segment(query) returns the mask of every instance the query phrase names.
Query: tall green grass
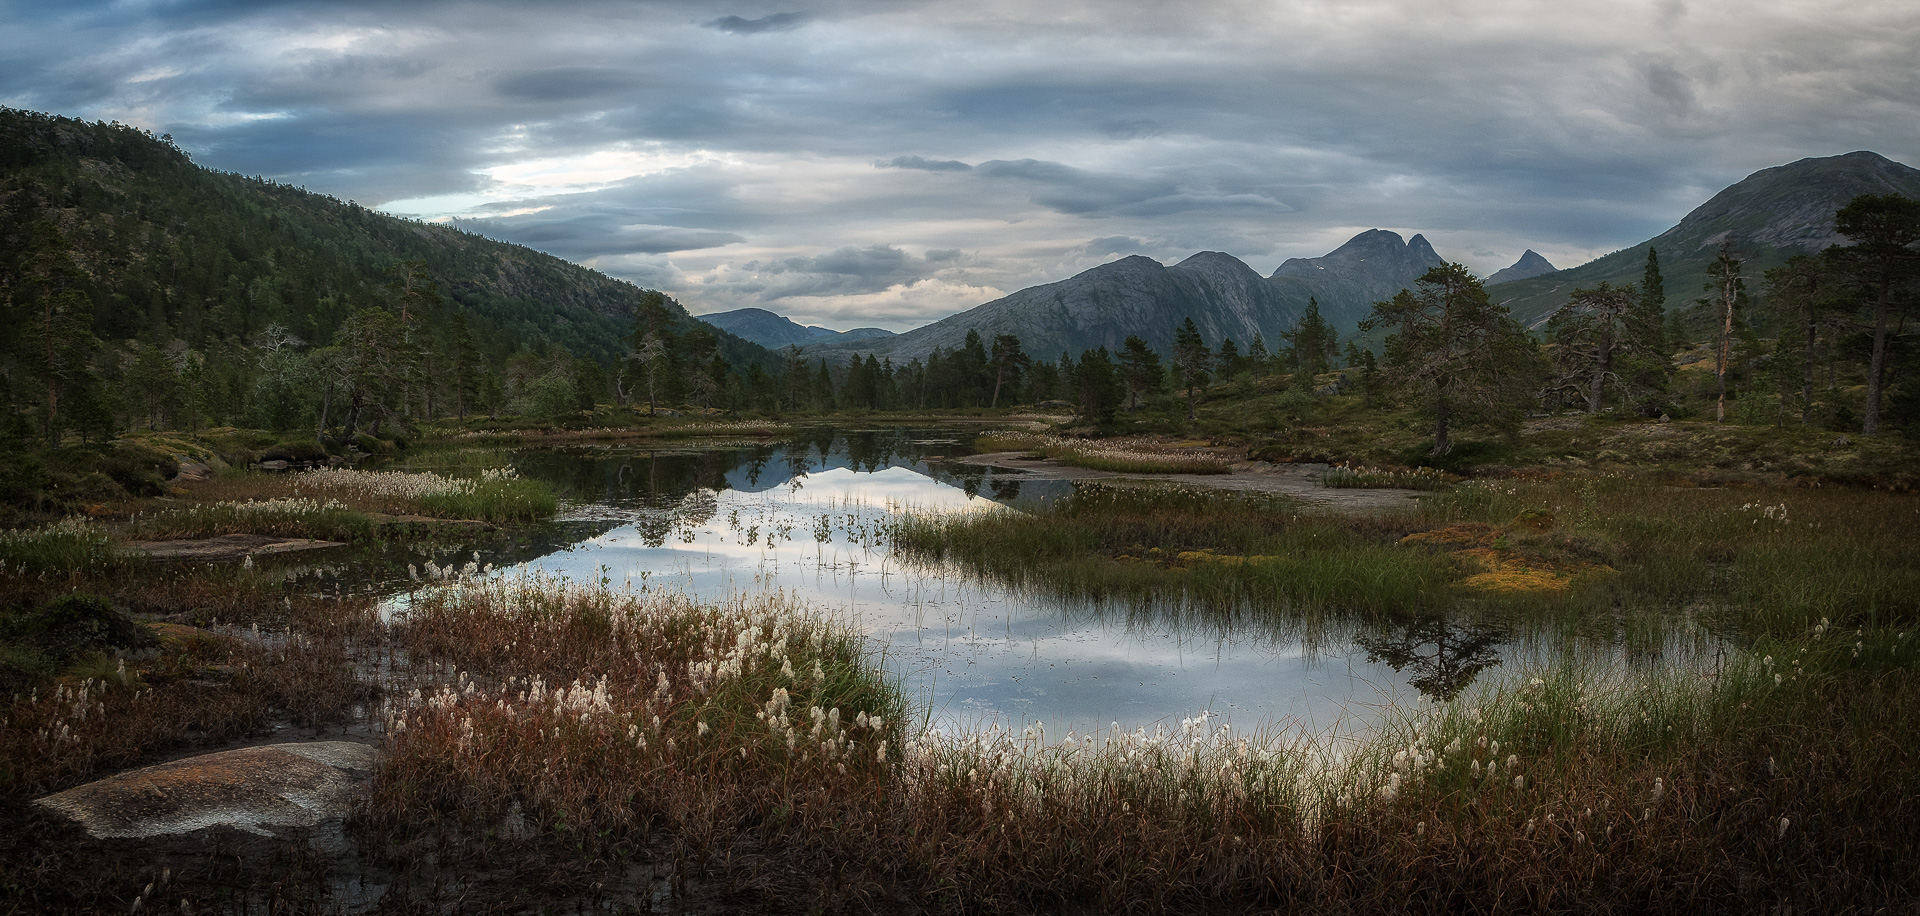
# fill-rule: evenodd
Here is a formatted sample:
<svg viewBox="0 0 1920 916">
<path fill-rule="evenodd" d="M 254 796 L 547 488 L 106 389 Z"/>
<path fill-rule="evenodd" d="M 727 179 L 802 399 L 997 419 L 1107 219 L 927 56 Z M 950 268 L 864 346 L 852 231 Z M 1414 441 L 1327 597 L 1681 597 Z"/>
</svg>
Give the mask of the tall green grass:
<svg viewBox="0 0 1920 916">
<path fill-rule="evenodd" d="M 1452 603 L 1446 585 L 1458 576 L 1447 559 L 1393 546 L 1412 529 L 1403 519 L 1339 520 L 1305 514 L 1297 502 L 1265 494 L 1225 494 L 1169 488 L 1144 489 L 1083 486 L 1070 496 L 1031 514 L 907 515 L 894 523 L 889 533 L 893 544 L 906 554 L 934 561 L 953 561 L 972 572 L 1071 600 L 1177 600 L 1229 611 L 1244 606 L 1295 612 L 1440 609 Z"/>
</svg>

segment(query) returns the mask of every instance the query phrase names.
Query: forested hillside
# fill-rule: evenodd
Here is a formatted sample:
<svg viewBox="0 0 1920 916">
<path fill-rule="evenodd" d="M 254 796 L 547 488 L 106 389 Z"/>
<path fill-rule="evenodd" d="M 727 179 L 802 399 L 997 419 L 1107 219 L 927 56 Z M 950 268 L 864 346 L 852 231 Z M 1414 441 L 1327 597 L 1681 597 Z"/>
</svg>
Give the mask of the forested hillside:
<svg viewBox="0 0 1920 916">
<path fill-rule="evenodd" d="M 0 108 L 0 386 L 16 421 L 34 413 L 43 434 L 105 435 L 128 423 L 233 424 L 282 429 L 321 421 L 333 382 L 347 382 L 343 331 L 392 332 L 412 366 L 403 417 L 529 405 L 542 392 L 568 386 L 587 404 L 619 392 L 623 355 L 635 346 L 635 309 L 657 301 L 673 331 L 706 330 L 718 355 L 733 366 L 771 362 L 767 350 L 693 321 L 678 304 L 635 286 L 538 252 L 442 226 L 405 220 L 286 185 L 199 168 L 169 140 L 128 127 Z M 403 323 L 381 329 L 353 317 L 369 309 L 396 313 Z"/>
</svg>

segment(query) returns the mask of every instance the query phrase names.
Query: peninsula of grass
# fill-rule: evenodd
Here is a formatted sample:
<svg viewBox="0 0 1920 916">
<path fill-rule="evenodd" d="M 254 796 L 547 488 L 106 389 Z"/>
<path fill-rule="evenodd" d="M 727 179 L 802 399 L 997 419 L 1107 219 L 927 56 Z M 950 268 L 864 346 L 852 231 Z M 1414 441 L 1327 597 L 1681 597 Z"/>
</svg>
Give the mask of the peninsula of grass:
<svg viewBox="0 0 1920 916">
<path fill-rule="evenodd" d="M 1233 462 L 1220 456 L 1190 449 L 1090 440 L 1081 440 L 1027 433 L 999 432 L 982 436 L 975 444 L 980 451 L 1018 451 L 1041 456 L 1071 466 L 1122 474 L 1222 474 L 1231 472 Z"/>
<path fill-rule="evenodd" d="M 1424 500 L 1417 512 L 1369 517 L 1317 513 L 1279 497 L 1204 493 L 1179 488 L 1088 488 L 1030 513 L 906 516 L 892 526 L 892 543 L 912 556 L 957 563 L 970 571 L 1072 601 L 1111 599 L 1167 602 L 1231 613 L 1248 610 L 1269 615 L 1419 613 L 1458 606 L 1524 610 L 1574 621 L 1664 621 L 1702 614 L 1726 633 L 1775 636 L 1803 632 L 1824 617 L 1842 626 L 1920 626 L 1920 504 L 1916 496 L 1833 489 L 1711 489 L 1666 487 L 1626 477 L 1470 481 Z"/>
</svg>

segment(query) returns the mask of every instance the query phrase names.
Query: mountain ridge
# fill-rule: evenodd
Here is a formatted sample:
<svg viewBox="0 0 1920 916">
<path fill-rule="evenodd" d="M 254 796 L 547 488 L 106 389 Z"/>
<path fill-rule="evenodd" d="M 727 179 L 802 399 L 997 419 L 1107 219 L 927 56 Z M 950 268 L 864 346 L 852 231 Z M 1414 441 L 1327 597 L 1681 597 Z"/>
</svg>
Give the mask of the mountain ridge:
<svg viewBox="0 0 1920 916">
<path fill-rule="evenodd" d="M 1618 285 L 1640 282 L 1649 249 L 1658 250 L 1669 309 L 1687 306 L 1700 296 L 1706 280 L 1706 265 L 1717 253 L 1720 241 L 1731 241 L 1744 260 L 1743 274 L 1753 288 L 1766 269 L 1777 266 L 1796 254 L 1813 253 L 1845 240 L 1834 231 L 1834 213 L 1857 195 L 1895 193 L 1920 200 L 1920 171 L 1867 150 L 1826 157 L 1809 157 L 1757 171 L 1713 195 L 1664 232 L 1638 244 L 1568 269 L 1499 285 L 1493 296 L 1524 322 L 1537 328 L 1577 290 L 1605 281 Z"/>
</svg>

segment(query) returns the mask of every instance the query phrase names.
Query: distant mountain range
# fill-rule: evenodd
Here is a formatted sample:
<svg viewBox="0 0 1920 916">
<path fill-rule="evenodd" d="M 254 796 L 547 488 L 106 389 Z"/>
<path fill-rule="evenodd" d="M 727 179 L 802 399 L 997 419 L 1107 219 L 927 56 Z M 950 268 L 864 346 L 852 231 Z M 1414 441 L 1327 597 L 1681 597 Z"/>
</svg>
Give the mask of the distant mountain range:
<svg viewBox="0 0 1920 916">
<path fill-rule="evenodd" d="M 702 321 L 769 349 L 780 349 L 788 346 L 838 341 L 854 341 L 895 336 L 894 332 L 878 328 L 858 328 L 842 332 L 816 326 L 804 326 L 768 310 L 756 308 L 744 308 L 732 311 L 696 316 Z"/>
<path fill-rule="evenodd" d="M 1258 333 L 1274 349 L 1313 299 L 1328 322 L 1344 335 L 1351 334 L 1377 301 L 1387 299 L 1445 261 L 1420 234 L 1405 240 L 1395 232 L 1376 229 L 1360 233 L 1325 257 L 1289 259 L 1264 280 L 1232 255 L 1204 251 L 1170 267 L 1140 255 L 1124 258 L 1057 282 L 1032 287 L 885 340 L 798 341 L 808 353 L 835 358 L 872 352 L 898 361 L 960 346 L 971 329 L 989 341 L 997 334 L 1017 334 L 1030 354 L 1045 358 L 1098 346 L 1117 349 L 1128 335 L 1137 334 L 1158 351 L 1169 351 L 1175 327 L 1190 316 L 1211 344 L 1231 337 L 1244 349 Z M 1659 249 L 1669 308 L 1686 307 L 1701 295 L 1707 265 L 1723 240 L 1730 240 L 1746 260 L 1746 274 L 1756 288 L 1763 271 L 1798 253 L 1817 251 L 1842 240 L 1834 233 L 1834 212 L 1855 196 L 1868 193 L 1898 193 L 1920 199 L 1920 171 L 1869 151 L 1806 159 L 1756 173 L 1720 192 L 1659 237 L 1577 267 L 1560 270 L 1530 248 L 1516 263 L 1486 278 L 1494 296 L 1530 326 L 1537 326 L 1567 301 L 1572 291 L 1601 283 L 1638 283 L 1650 248 Z"/>
<path fill-rule="evenodd" d="M 1492 294 L 1524 322 L 1536 327 L 1566 302 L 1573 289 L 1592 287 L 1603 281 L 1619 284 L 1640 282 L 1650 248 L 1658 250 L 1668 309 L 1687 307 L 1704 294 L 1706 268 L 1725 239 L 1745 258 L 1744 272 L 1750 289 L 1757 289 L 1764 271 L 1798 254 L 1815 252 L 1845 240 L 1834 232 L 1834 213 L 1857 195 L 1897 193 L 1920 200 L 1920 171 L 1871 152 L 1859 151 L 1831 157 L 1807 158 L 1782 166 L 1761 170 L 1719 192 L 1668 230 L 1647 241 L 1572 268 L 1500 284 Z"/>
<path fill-rule="evenodd" d="M 1025 289 L 915 330 L 882 340 L 823 342 L 803 345 L 806 353 L 834 358 L 872 353 L 900 361 L 962 346 L 969 330 L 978 331 L 986 343 L 1002 333 L 1018 336 L 1028 354 L 1044 359 L 1101 346 L 1117 352 L 1129 335 L 1138 335 L 1155 350 L 1169 351 L 1177 328 L 1190 316 L 1209 343 L 1232 339 L 1245 351 L 1259 335 L 1271 351 L 1279 346 L 1281 334 L 1293 327 L 1313 299 L 1326 319 L 1343 332 L 1351 330 L 1375 302 L 1409 286 L 1428 269 L 1444 262 L 1421 235 L 1406 241 L 1391 231 L 1371 230 L 1358 235 L 1325 257 L 1285 261 L 1271 277 L 1263 278 L 1240 260 L 1223 252 L 1200 252 L 1170 267 L 1143 256 L 1130 256 L 1089 270 L 1068 279 Z"/>
</svg>

